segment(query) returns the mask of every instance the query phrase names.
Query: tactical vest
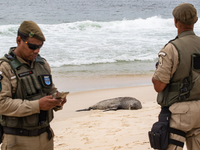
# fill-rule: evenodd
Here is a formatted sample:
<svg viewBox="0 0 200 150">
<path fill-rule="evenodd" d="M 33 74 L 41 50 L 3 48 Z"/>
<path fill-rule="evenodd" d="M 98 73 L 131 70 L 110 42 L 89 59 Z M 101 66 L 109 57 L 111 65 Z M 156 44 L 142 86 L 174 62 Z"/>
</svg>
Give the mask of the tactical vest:
<svg viewBox="0 0 200 150">
<path fill-rule="evenodd" d="M 9 63 L 16 76 L 17 81 L 17 85 L 15 93 L 13 93 L 13 100 L 19 98 L 19 99 L 32 101 L 37 100 L 49 94 L 52 90 L 52 81 L 50 73 L 46 67 L 45 64 L 44 60 L 38 55 L 35 60 L 34 64 L 34 68 L 29 68 L 31 67 L 27 64 L 23 64 L 19 62 L 14 53 L 15 52 L 11 52 L 10 55 L 4 55 L 6 56 L 0 59 L 0 60 Z M 15 128 L 19 128 L 31 130 L 33 129 L 37 129 L 48 126 L 50 122 L 53 118 L 53 111 L 51 110 L 47 111 L 43 111 L 41 110 L 39 114 L 35 114 L 23 117 L 14 117 L 1 115 L 0 118 L 0 122 L 2 126 L 5 126 Z"/>
<path fill-rule="evenodd" d="M 176 39 L 169 42 L 174 45 L 178 52 L 179 58 L 179 63 L 178 67 L 170 81 L 162 92 L 159 92 L 157 98 L 157 102 L 162 106 L 169 106 L 173 104 L 173 103 L 187 101 L 200 100 L 200 92 L 199 88 L 200 84 L 200 37 L 196 36 L 193 31 L 187 31 L 180 33 Z"/>
</svg>

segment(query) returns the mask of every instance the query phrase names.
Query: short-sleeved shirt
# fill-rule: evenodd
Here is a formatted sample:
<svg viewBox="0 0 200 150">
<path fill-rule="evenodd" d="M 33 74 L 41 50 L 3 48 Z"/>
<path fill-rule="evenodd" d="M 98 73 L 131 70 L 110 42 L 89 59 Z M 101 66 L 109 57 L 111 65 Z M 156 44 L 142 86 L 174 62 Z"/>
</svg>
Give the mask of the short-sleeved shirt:
<svg viewBox="0 0 200 150">
<path fill-rule="evenodd" d="M 159 65 L 154 74 L 153 77 L 157 80 L 167 84 L 171 81 L 170 80 L 175 72 L 178 66 L 179 62 L 178 52 L 174 46 L 173 44 L 169 43 L 163 47 L 158 54 L 159 60 Z"/>
<path fill-rule="evenodd" d="M 1 91 L 0 92 L 0 114 L 7 116 L 11 116 L 20 117 L 31 115 L 36 113 L 40 113 L 39 102 L 39 100 L 30 101 L 28 100 L 16 99 L 12 99 L 12 96 L 16 89 L 17 85 L 17 80 L 15 75 L 11 67 L 7 62 L 3 61 L 1 61 L 0 64 L 0 74 L 1 78 L 0 83 L 1 84 L 0 87 Z M 53 83 L 52 90 L 50 93 L 52 95 L 56 93 L 57 91 L 54 84 Z M 49 71 L 50 72 L 51 72 L 50 67 L 46 60 L 44 60 L 46 67 Z M 24 60 L 19 57 L 17 57 L 18 60 L 22 63 L 28 64 Z M 34 61 L 33 61 L 30 66 L 32 69 L 33 67 Z"/>
</svg>

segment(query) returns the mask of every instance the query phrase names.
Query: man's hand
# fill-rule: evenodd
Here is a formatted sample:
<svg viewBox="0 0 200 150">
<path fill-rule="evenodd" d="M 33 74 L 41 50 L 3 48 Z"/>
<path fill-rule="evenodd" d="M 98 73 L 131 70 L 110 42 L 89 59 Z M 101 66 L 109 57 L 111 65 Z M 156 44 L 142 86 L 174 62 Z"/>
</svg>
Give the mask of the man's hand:
<svg viewBox="0 0 200 150">
<path fill-rule="evenodd" d="M 57 92 L 55 96 L 56 99 L 62 100 L 60 101 L 62 102 L 58 105 L 56 105 L 62 107 L 67 101 L 66 97 L 69 92 L 65 92 L 63 93 L 67 93 L 65 97 L 61 98 L 56 98 L 57 97 L 59 96 L 60 97 L 59 95 L 62 93 L 58 92 Z M 62 96 L 61 95 L 61 97 L 62 97 Z"/>
<path fill-rule="evenodd" d="M 60 106 L 60 107 L 64 105 L 67 101 L 66 96 L 63 98 L 58 99 L 56 100 L 61 100 L 61 103 L 60 101 L 59 105 L 56 106 Z M 60 96 L 60 92 L 57 92 L 56 96 L 55 96 L 56 98 L 59 94 Z"/>
<path fill-rule="evenodd" d="M 66 97 L 62 99 L 58 99 L 61 100 L 60 104 L 56 106 L 60 106 L 60 107 L 64 105 L 67 101 Z"/>
<path fill-rule="evenodd" d="M 39 99 L 39 104 L 40 110 L 49 110 L 57 106 L 59 106 L 64 104 L 62 101 L 62 99 L 54 99 L 53 96 L 49 95 L 51 96 L 46 96 Z M 66 101 L 66 98 L 65 99 Z"/>
</svg>

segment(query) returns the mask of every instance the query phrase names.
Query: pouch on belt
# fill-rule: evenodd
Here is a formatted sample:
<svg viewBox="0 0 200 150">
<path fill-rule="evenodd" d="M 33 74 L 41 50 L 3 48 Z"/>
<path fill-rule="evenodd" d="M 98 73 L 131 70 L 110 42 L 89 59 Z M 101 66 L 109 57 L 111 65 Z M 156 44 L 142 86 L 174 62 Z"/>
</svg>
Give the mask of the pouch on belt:
<svg viewBox="0 0 200 150">
<path fill-rule="evenodd" d="M 150 144 L 152 148 L 162 150 L 166 150 L 168 147 L 169 141 L 169 137 L 170 131 L 169 124 L 171 113 L 172 112 L 170 112 L 168 107 L 163 107 L 159 115 L 159 121 L 153 124 L 151 131 L 149 131 L 149 138 Z"/>
</svg>

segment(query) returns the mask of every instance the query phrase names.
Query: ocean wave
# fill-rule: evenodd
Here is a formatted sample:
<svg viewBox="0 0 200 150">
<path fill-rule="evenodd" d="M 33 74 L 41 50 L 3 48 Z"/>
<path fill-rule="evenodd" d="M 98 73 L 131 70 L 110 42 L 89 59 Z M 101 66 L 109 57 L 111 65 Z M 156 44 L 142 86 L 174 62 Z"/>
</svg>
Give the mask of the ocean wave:
<svg viewBox="0 0 200 150">
<path fill-rule="evenodd" d="M 64 31 L 77 30 L 81 31 L 94 29 L 92 30 L 98 30 L 111 29 L 116 30 L 114 29 L 128 30 L 134 28 L 143 28 L 141 29 L 148 28 L 152 28 L 161 27 L 163 28 L 167 26 L 170 27 L 173 23 L 173 18 L 165 19 L 160 16 L 152 16 L 154 17 L 146 18 L 147 19 L 140 18 L 132 20 L 127 20 L 125 17 L 124 19 L 120 21 L 116 21 L 102 22 L 88 20 L 84 21 L 80 21 L 68 23 L 54 24 L 39 24 L 39 25 L 45 33 L 50 33 L 54 34 L 54 32 L 64 33 L 62 32 Z M 15 25 L 7 24 L 9 25 L 0 25 L 0 34 L 4 34 L 5 32 L 6 36 L 8 32 L 13 34 L 10 35 L 15 35 L 19 26 L 19 24 Z"/>
<path fill-rule="evenodd" d="M 74 31 L 74 30 L 78 31 L 97 30 L 95 31 L 104 30 L 126 30 L 135 29 L 133 30 L 142 29 L 147 29 L 164 28 L 168 27 L 169 28 L 173 27 L 173 18 L 165 19 L 159 16 L 152 16 L 154 17 L 146 18 L 147 19 L 140 18 L 133 20 L 128 20 L 124 18 L 122 21 L 118 21 L 100 22 L 88 20 L 84 21 L 80 21 L 69 23 L 56 24 L 50 25 L 46 25 L 42 24 L 40 25 L 46 33 L 54 31 L 61 32 L 63 33 L 63 29 L 65 31 Z"/>
<path fill-rule="evenodd" d="M 94 60 L 90 60 L 84 59 L 86 60 L 80 60 L 82 61 L 75 59 L 77 60 L 69 61 L 65 60 L 61 61 L 63 60 L 54 61 L 49 60 L 48 62 L 49 62 L 51 67 L 60 68 L 58 67 L 69 66 L 76 66 L 87 65 L 104 64 L 115 64 L 122 63 L 120 64 L 127 63 L 133 63 L 142 62 L 151 63 L 157 61 L 157 58 L 137 58 L 133 59 L 104 59 Z"/>
<path fill-rule="evenodd" d="M 132 20 L 127 20 L 125 17 L 124 19 L 120 21 L 116 21 L 102 22 L 88 20 L 84 21 L 80 21 L 68 23 L 54 24 L 39 24 L 39 25 L 44 33 L 45 34 L 50 35 L 54 35 L 58 36 L 60 35 L 64 35 L 71 31 L 71 32 L 78 31 L 86 31 L 95 30 L 97 31 L 102 30 L 100 31 L 107 30 L 120 31 L 127 30 L 150 29 L 156 30 L 163 29 L 168 29 L 166 30 L 174 29 L 174 25 L 173 18 L 169 18 L 167 19 L 160 16 L 154 16 L 144 19 L 145 18 L 140 18 Z M 17 32 L 19 25 L 20 24 L 14 25 L 9 24 L 7 25 L 0 25 L 0 34 L 2 35 L 6 35 L 15 36 Z M 198 21 L 195 25 L 195 28 L 200 28 L 200 24 Z"/>
<path fill-rule="evenodd" d="M 177 32 L 174 26 L 173 18 L 165 19 L 159 16 L 155 16 L 148 18 L 141 18 L 130 20 L 124 19 L 120 21 L 114 21 L 104 22 L 90 21 L 90 20 L 58 24 L 39 24 L 46 38 L 44 45 L 41 49 L 40 54 L 46 58 L 52 67 L 59 67 L 67 65 L 72 65 L 76 66 L 80 65 L 103 64 L 123 62 L 129 63 L 130 62 L 135 62 L 139 61 L 144 62 L 155 62 L 157 58 L 157 54 L 162 47 L 170 40 L 176 36 Z M 2 56 L 7 52 L 9 48 L 16 45 L 16 36 L 19 25 L 0 25 L 0 34 L 1 44 L 0 46 L 1 50 L 0 54 Z M 196 33 L 200 33 L 200 25 L 196 23 L 195 27 Z"/>
</svg>

